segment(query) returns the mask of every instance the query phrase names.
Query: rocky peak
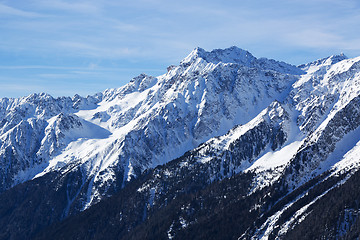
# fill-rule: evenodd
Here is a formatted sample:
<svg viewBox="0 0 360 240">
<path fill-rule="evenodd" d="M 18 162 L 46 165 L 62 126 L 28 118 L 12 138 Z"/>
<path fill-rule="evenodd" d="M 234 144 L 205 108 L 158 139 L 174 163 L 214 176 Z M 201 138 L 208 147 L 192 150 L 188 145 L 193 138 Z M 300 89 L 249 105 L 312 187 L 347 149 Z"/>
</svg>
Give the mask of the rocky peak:
<svg viewBox="0 0 360 240">
<path fill-rule="evenodd" d="M 224 49 L 217 49 L 213 50 L 210 52 L 208 52 L 203 49 L 199 47 L 195 48 L 181 63 L 183 64 L 195 62 L 199 57 L 209 63 L 213 63 L 216 64 L 220 62 L 225 63 L 235 63 L 243 65 L 249 67 L 251 66 L 252 62 L 256 61 L 256 58 L 249 52 L 245 50 L 239 48 L 235 46 L 232 47 Z"/>
<path fill-rule="evenodd" d="M 180 65 L 186 67 L 197 65 L 201 62 L 216 64 L 222 63 L 223 64 L 227 64 L 231 63 L 250 68 L 259 68 L 257 69 L 276 71 L 281 73 L 299 75 L 304 73 L 301 69 L 295 66 L 282 62 L 270 59 L 264 58 L 259 58 L 254 57 L 251 53 L 235 46 L 224 49 L 216 49 L 208 52 L 203 49 L 198 47 L 193 50 L 185 59 L 181 61 Z"/>
<path fill-rule="evenodd" d="M 305 71 L 309 70 L 310 67 L 319 66 L 321 65 L 325 66 L 329 66 L 349 58 L 343 53 L 339 54 L 330 56 L 325 58 L 319 59 L 315 61 L 305 64 L 304 64 L 297 66 Z"/>
</svg>

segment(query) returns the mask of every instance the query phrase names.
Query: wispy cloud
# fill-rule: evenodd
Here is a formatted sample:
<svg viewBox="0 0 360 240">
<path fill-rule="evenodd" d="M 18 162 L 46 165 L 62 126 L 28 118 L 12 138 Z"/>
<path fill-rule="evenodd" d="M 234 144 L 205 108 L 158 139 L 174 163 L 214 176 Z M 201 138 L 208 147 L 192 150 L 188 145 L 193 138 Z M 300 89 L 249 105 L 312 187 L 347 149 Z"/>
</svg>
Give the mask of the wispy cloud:
<svg viewBox="0 0 360 240">
<path fill-rule="evenodd" d="M 338 48 L 344 46 L 345 43 L 346 45 L 346 40 L 341 37 L 341 36 L 327 32 L 320 31 L 316 29 L 307 29 L 299 31 L 288 34 L 286 40 L 292 44 L 294 45 L 307 47 L 314 48 L 332 48 L 336 47 Z"/>
<path fill-rule="evenodd" d="M 38 17 L 44 17 L 44 15 L 34 12 L 30 11 L 26 11 L 16 8 L 0 3 L 0 15 L 3 17 L 0 17 L 0 19 L 5 16 L 14 16 L 31 18 Z"/>
<path fill-rule="evenodd" d="M 130 56 L 137 56 L 141 55 L 141 53 L 139 49 L 135 48 L 130 48 L 117 46 L 115 47 L 116 48 L 103 45 L 95 45 L 88 43 L 83 42 L 67 41 L 61 41 L 57 42 L 54 42 L 55 44 L 56 45 L 62 49 L 66 49 L 71 52 L 75 54 L 85 55 L 90 56 L 96 57 L 113 58 L 119 58 Z"/>
<path fill-rule="evenodd" d="M 38 65 L 17 65 L 13 66 L 0 65 L 0 69 L 16 70 L 23 69 L 47 69 L 64 70 L 74 70 L 83 69 L 85 68 L 71 67 L 54 66 Z"/>
<path fill-rule="evenodd" d="M 109 67 L 105 67 L 92 63 L 91 63 L 86 67 L 77 67 L 59 66 L 37 65 L 9 65 L 11 66 L 4 65 L 0 65 L 0 69 L 5 70 L 52 70 L 67 71 L 71 71 L 75 73 L 86 73 L 84 72 L 91 74 L 95 72 L 109 72 L 130 71 L 164 71 L 164 69 L 154 68 L 149 68 L 145 67 L 139 68 L 133 68 Z"/>
<path fill-rule="evenodd" d="M 94 1 L 73 1 L 51 0 L 37 0 L 33 2 L 35 3 L 37 8 L 47 11 L 51 10 L 62 11 L 79 13 L 90 14 L 97 14 L 101 12 L 101 5 L 97 3 Z"/>
</svg>

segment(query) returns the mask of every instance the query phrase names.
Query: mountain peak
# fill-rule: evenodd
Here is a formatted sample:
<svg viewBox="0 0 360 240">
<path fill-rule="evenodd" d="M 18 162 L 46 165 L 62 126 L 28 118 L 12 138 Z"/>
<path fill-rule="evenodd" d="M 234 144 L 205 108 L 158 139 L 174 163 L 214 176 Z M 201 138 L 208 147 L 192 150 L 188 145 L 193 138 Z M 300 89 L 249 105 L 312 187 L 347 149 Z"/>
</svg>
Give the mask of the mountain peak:
<svg viewBox="0 0 360 240">
<path fill-rule="evenodd" d="M 181 63 L 183 64 L 195 62 L 199 57 L 207 62 L 216 64 L 220 62 L 225 63 L 235 63 L 243 65 L 250 67 L 252 62 L 256 60 L 256 58 L 249 52 L 235 46 L 234 46 L 224 49 L 215 49 L 210 52 L 207 51 L 202 48 L 198 47 L 193 50 Z"/>
<path fill-rule="evenodd" d="M 276 71 L 281 73 L 298 75 L 304 73 L 301 69 L 296 66 L 270 59 L 264 58 L 257 58 L 248 51 L 234 46 L 228 48 L 222 49 L 215 49 L 209 52 L 199 47 L 195 48 L 185 59 L 181 61 L 180 65 L 184 67 L 188 67 L 193 64 L 197 65 L 199 62 L 203 61 L 207 63 L 211 63 L 215 64 L 222 63 L 231 63 L 236 64 L 250 68 L 256 68 L 264 70 L 269 70 Z"/>
<path fill-rule="evenodd" d="M 33 93 L 29 95 L 22 98 L 25 101 L 37 100 L 42 99 L 51 99 L 53 98 L 50 94 L 42 92 L 40 93 Z"/>
<path fill-rule="evenodd" d="M 344 53 L 340 53 L 342 54 L 334 55 L 330 56 L 327 61 L 331 61 L 332 64 L 334 64 L 343 60 L 348 59 L 348 58 Z"/>
<path fill-rule="evenodd" d="M 319 59 L 315 61 L 305 64 L 299 65 L 298 67 L 304 70 L 308 69 L 311 66 L 328 65 L 332 65 L 349 58 L 343 53 L 340 54 L 334 55 L 332 55 L 328 57 Z"/>
</svg>

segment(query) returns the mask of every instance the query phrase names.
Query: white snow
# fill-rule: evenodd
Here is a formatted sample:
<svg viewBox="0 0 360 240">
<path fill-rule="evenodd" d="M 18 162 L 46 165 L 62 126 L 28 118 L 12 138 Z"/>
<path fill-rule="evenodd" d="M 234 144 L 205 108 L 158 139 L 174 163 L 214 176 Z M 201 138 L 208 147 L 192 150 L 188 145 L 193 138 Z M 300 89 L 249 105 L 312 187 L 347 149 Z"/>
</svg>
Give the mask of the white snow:
<svg viewBox="0 0 360 240">
<path fill-rule="evenodd" d="M 218 149 L 228 149 L 232 142 L 233 142 L 238 139 L 248 131 L 253 128 L 257 126 L 260 122 L 264 121 L 264 118 L 263 118 L 268 111 L 267 109 L 264 109 L 261 113 L 248 123 L 237 127 L 235 129 L 231 129 L 228 134 L 225 135 L 218 138 L 211 139 L 216 147 L 217 146 Z"/>
<path fill-rule="evenodd" d="M 276 151 L 275 152 L 270 150 L 261 157 L 254 162 L 250 167 L 245 170 L 246 171 L 256 170 L 256 172 L 260 172 L 262 171 L 274 169 L 278 167 L 286 165 L 292 158 L 297 152 L 302 143 L 302 141 L 295 141 L 287 145 L 283 146 L 280 150 Z"/>
<path fill-rule="evenodd" d="M 172 234 L 173 230 L 174 222 L 173 222 L 170 227 L 168 231 L 167 232 L 168 239 L 170 239 L 170 240 L 174 238 L 175 236 L 173 232 Z"/>
</svg>

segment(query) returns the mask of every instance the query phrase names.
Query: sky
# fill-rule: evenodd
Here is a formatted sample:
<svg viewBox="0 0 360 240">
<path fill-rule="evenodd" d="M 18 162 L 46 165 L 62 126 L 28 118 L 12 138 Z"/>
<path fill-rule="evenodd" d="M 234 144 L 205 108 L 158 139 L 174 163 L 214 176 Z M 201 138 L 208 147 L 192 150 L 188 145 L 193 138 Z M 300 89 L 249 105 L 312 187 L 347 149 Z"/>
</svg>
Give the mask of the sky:
<svg viewBox="0 0 360 240">
<path fill-rule="evenodd" d="M 297 65 L 332 55 L 343 53 L 349 57 L 360 56 L 360 0 L 231 0 L 224 1 L 206 0 L 185 0 L 181 1 L 157 0 L 88 0 L 84 1 L 76 0 L 0 0 L 0 97 L 20 97 L 34 93 L 45 92 L 55 96 L 72 96 L 76 93 L 84 96 L 91 95 L 109 88 L 117 88 L 126 84 L 134 77 L 142 73 L 157 76 L 164 74 L 168 65 L 176 65 L 196 47 L 201 47 L 207 50 L 236 46 L 249 51 L 256 57 L 266 57 Z"/>
</svg>

